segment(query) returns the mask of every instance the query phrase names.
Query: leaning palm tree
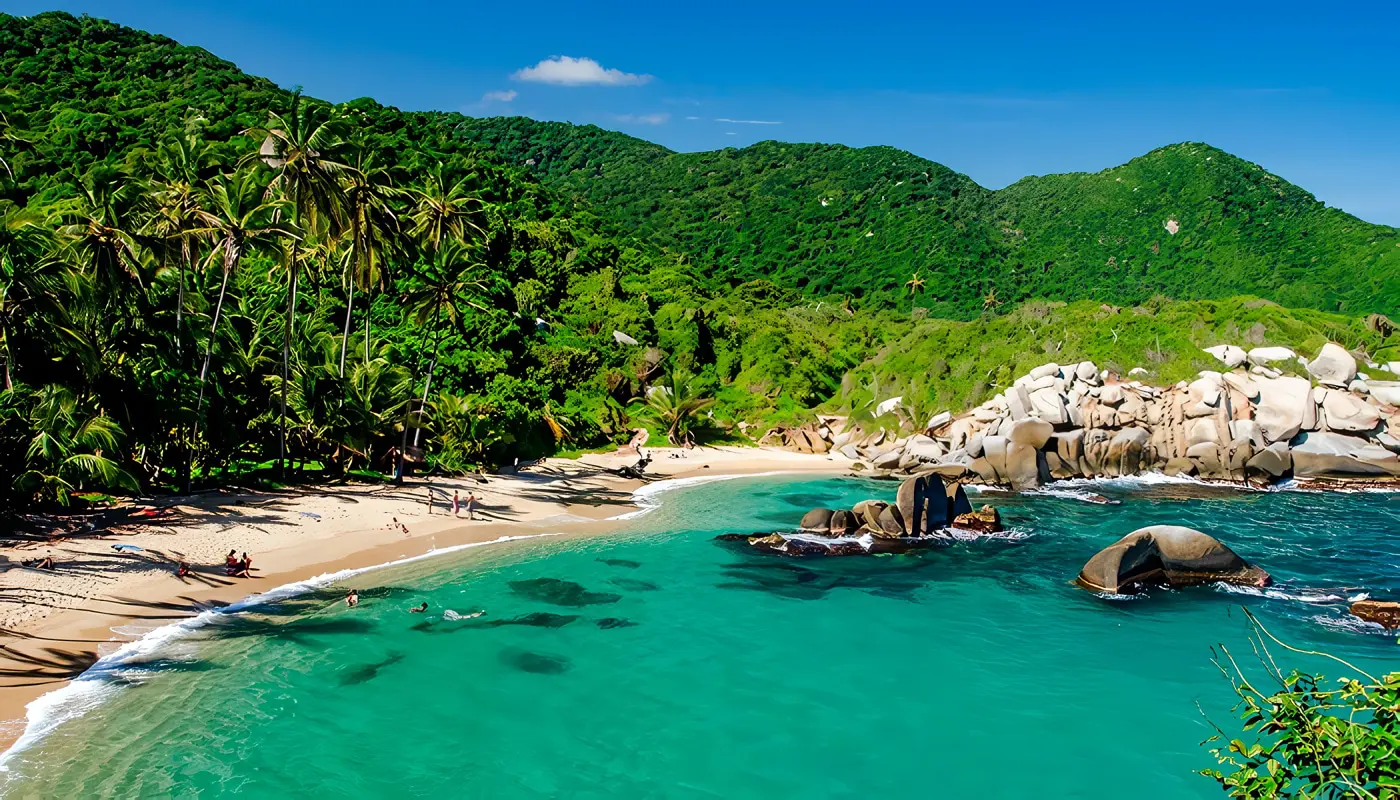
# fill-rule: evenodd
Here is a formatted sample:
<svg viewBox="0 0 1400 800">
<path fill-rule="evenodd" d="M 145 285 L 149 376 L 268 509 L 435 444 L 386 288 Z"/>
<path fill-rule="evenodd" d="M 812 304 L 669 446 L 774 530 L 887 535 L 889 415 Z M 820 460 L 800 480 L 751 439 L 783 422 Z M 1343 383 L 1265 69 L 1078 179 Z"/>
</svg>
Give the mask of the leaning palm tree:
<svg viewBox="0 0 1400 800">
<path fill-rule="evenodd" d="M 686 440 L 700 414 L 714 404 L 715 399 L 702 397 L 692 375 L 683 369 L 674 366 L 660 382 L 649 389 L 645 397 L 648 413 L 660 424 L 666 427 L 666 434 L 669 442 L 674 445 L 680 445 Z"/>
<path fill-rule="evenodd" d="M 291 108 L 286 115 L 271 113 L 266 127 L 259 131 L 264 137 L 258 151 L 251 157 L 259 159 L 275 172 L 268 188 L 269 197 L 281 197 L 286 201 L 293 227 L 302 233 L 313 232 L 338 235 L 345 225 L 345 199 L 340 178 L 354 170 L 345 161 L 348 150 L 345 119 L 338 111 L 304 101 L 299 94 L 293 96 Z M 284 265 L 287 276 L 287 303 L 284 323 L 281 398 L 282 419 L 279 440 L 279 469 L 286 474 L 286 414 L 292 339 L 300 262 L 296 238 L 287 243 Z"/>
<path fill-rule="evenodd" d="M 229 280 L 238 270 L 245 256 L 252 250 L 293 236 L 290 226 L 280 220 L 282 207 L 280 201 L 269 201 L 255 169 L 244 167 L 230 174 L 222 174 L 207 183 L 201 198 L 199 217 L 202 228 L 210 237 L 213 245 L 208 260 L 221 271 L 220 286 L 198 379 L 200 384 L 195 417 L 194 440 L 198 437 L 206 386 L 206 380 L 222 318 Z"/>
<path fill-rule="evenodd" d="M 906 281 L 905 286 L 909 291 L 910 295 L 913 296 L 920 292 L 924 289 L 926 282 L 921 276 L 919 272 L 915 272 L 910 280 Z"/>
<path fill-rule="evenodd" d="M 442 322 L 455 326 L 460 325 L 465 306 L 484 312 L 488 310 L 477 298 L 485 289 L 484 283 L 476 277 L 483 266 L 473 258 L 473 248 L 452 239 L 437 255 L 432 264 L 421 272 L 419 285 L 405 294 L 405 304 L 414 320 L 423 330 L 420 352 L 426 348 L 428 338 L 432 339 L 431 352 L 419 409 L 420 414 L 427 403 L 444 333 Z M 415 428 L 413 445 L 417 446 L 420 440 L 421 426 Z"/>
<path fill-rule="evenodd" d="M 373 291 L 384 287 L 388 279 L 388 258 L 400 250 L 403 237 L 399 218 L 393 205 L 400 193 L 391 184 L 386 170 L 363 161 L 356 164 L 356 170 L 347 175 L 344 184 L 350 238 L 345 277 L 347 300 L 338 371 L 342 378 L 345 373 L 345 361 L 356 288 L 368 294 L 365 316 L 364 359 L 367 364 L 370 360 L 370 332 Z"/>
</svg>

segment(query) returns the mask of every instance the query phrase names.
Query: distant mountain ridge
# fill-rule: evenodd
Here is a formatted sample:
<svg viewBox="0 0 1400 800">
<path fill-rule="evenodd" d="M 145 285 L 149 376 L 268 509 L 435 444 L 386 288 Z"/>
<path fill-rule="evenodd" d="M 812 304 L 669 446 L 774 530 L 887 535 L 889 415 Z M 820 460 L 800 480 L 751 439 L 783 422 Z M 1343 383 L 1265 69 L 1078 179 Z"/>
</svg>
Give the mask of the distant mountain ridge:
<svg viewBox="0 0 1400 800">
<path fill-rule="evenodd" d="M 989 190 L 943 165 L 894 148 L 762 142 L 743 148 L 686 154 L 602 128 L 511 118 L 471 118 L 444 112 L 402 112 L 362 100 L 353 104 L 374 110 L 373 125 L 427 124 L 444 129 L 583 207 L 613 230 L 684 255 L 699 279 L 718 287 L 762 279 L 817 297 L 845 296 L 868 305 L 927 308 L 933 316 L 967 318 L 1004 303 L 1030 298 L 1137 304 L 1157 294 L 1186 299 L 1253 294 L 1290 306 L 1357 314 L 1400 309 L 1400 232 L 1327 207 L 1304 190 L 1224 151 L 1199 143 L 1172 144 L 1102 172 L 1029 177 L 1001 190 Z M 25 111 L 43 123 L 61 125 L 72 139 L 76 163 L 133 159 L 137 142 L 158 140 L 195 113 L 205 115 L 213 138 L 228 140 L 286 102 L 287 92 L 201 50 L 115 25 L 54 12 L 25 19 L 0 15 L 0 86 L 17 92 Z M 174 97 L 151 88 L 173 82 L 183 89 Z"/>
</svg>

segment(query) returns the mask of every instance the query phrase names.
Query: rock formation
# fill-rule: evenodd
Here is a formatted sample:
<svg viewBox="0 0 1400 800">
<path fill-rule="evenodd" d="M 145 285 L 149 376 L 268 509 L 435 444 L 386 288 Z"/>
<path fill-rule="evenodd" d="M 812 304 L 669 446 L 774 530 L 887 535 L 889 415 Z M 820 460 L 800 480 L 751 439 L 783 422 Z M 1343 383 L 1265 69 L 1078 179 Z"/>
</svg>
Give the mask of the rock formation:
<svg viewBox="0 0 1400 800">
<path fill-rule="evenodd" d="M 1362 600 L 1351 604 L 1349 613 L 1361 619 L 1378 624 L 1389 630 L 1400 629 L 1400 603 L 1390 601 Z"/>
<path fill-rule="evenodd" d="M 1267 586 L 1271 581 L 1267 572 L 1250 564 L 1213 537 L 1194 529 L 1178 526 L 1159 525 L 1138 529 L 1093 556 L 1081 570 L 1076 583 L 1093 591 L 1127 594 L 1136 593 L 1153 586 L 1177 587 L 1219 582 L 1253 586 Z"/>
<path fill-rule="evenodd" d="M 934 416 L 920 433 L 903 439 L 885 430 L 870 430 L 837 417 L 822 417 L 803 427 L 770 431 L 763 441 L 813 453 L 829 452 L 865 465 L 876 475 L 936 475 L 946 480 L 969 479 L 1026 489 L 1059 479 L 1123 476 L 1153 470 L 1214 480 L 1272 482 L 1288 478 L 1372 480 L 1400 478 L 1400 381 L 1373 380 L 1357 372 L 1356 359 L 1342 347 L 1328 343 L 1311 362 L 1283 347 L 1257 347 L 1248 351 L 1229 344 L 1205 349 L 1226 371 L 1203 370 L 1195 380 L 1163 388 L 1120 378 L 1090 362 L 1038 366 L 983 404 L 956 418 L 946 412 Z"/>
<path fill-rule="evenodd" d="M 962 485 L 957 483 L 945 484 L 939 475 L 932 474 L 905 479 L 899 487 L 895 504 L 874 500 L 861 501 L 850 509 L 812 509 L 802 517 L 798 532 L 789 534 L 779 533 L 751 535 L 727 534 L 717 538 L 726 541 L 743 540 L 762 551 L 792 555 L 854 555 L 896 553 L 947 542 L 956 538 L 958 533 L 984 535 L 1002 531 L 999 514 L 988 505 L 975 512 Z"/>
</svg>

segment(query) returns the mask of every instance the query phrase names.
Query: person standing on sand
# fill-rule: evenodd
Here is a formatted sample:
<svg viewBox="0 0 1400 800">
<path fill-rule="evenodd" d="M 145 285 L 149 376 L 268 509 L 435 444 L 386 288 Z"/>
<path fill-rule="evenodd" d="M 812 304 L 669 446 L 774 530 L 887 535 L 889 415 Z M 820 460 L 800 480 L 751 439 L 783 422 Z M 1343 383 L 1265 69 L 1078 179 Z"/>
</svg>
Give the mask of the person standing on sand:
<svg viewBox="0 0 1400 800">
<path fill-rule="evenodd" d="M 459 491 L 454 489 L 452 501 L 452 513 L 454 517 L 459 517 L 460 502 L 459 497 Z"/>
<path fill-rule="evenodd" d="M 433 490 L 430 486 L 426 489 L 427 495 L 427 512 L 430 516 L 432 514 L 433 504 Z"/>
<path fill-rule="evenodd" d="M 474 521 L 474 511 L 477 502 L 474 493 L 470 493 L 466 501 L 466 507 L 469 521 Z"/>
</svg>

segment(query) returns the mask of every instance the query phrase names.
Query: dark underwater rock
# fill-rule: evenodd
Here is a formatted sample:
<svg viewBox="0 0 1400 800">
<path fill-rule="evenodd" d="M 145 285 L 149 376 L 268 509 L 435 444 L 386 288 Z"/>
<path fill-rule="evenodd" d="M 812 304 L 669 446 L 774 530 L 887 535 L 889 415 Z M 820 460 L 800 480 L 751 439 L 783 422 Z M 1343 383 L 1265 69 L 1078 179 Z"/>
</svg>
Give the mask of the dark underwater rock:
<svg viewBox="0 0 1400 800">
<path fill-rule="evenodd" d="M 617 558 L 599 558 L 595 560 L 610 566 L 634 569 L 641 567 L 641 563 L 633 560 Z"/>
<path fill-rule="evenodd" d="M 611 629 L 637 626 L 637 623 L 629 619 L 609 617 L 596 620 L 597 627 L 601 629 Z"/>
<path fill-rule="evenodd" d="M 513 581 L 508 584 L 513 592 L 536 601 L 567 607 L 580 607 L 618 602 L 621 598 L 620 594 L 590 591 L 578 583 L 552 578 L 539 578 L 529 580 Z"/>
<path fill-rule="evenodd" d="M 561 674 L 568 671 L 571 666 L 571 661 L 567 657 L 514 649 L 509 649 L 501 652 L 499 658 L 502 663 L 525 672 L 537 674 Z"/>
</svg>

